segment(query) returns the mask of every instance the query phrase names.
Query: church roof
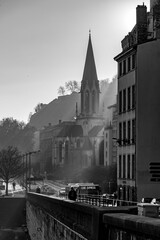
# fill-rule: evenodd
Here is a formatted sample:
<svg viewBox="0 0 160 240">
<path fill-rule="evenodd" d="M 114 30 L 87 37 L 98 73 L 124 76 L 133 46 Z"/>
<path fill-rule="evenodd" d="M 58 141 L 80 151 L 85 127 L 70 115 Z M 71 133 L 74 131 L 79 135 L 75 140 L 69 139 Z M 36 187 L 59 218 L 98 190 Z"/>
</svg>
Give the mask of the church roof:
<svg viewBox="0 0 160 240">
<path fill-rule="evenodd" d="M 81 126 L 82 125 L 65 125 L 63 126 L 62 124 L 61 128 L 60 132 L 59 132 L 57 137 L 68 137 L 66 136 L 71 137 L 82 137 L 83 135 L 83 130 Z"/>
<path fill-rule="evenodd" d="M 101 125 L 102 126 L 95 126 L 90 130 L 88 134 L 90 138 L 91 137 L 96 137 L 100 131 L 105 127 Z"/>
<path fill-rule="evenodd" d="M 88 84 L 91 89 L 92 86 L 94 81 L 96 85 L 98 82 L 96 67 L 94 57 L 93 51 L 91 38 L 91 34 L 89 34 L 89 38 L 87 51 L 85 63 L 83 75 L 82 82 L 82 87 L 87 84 Z"/>
</svg>

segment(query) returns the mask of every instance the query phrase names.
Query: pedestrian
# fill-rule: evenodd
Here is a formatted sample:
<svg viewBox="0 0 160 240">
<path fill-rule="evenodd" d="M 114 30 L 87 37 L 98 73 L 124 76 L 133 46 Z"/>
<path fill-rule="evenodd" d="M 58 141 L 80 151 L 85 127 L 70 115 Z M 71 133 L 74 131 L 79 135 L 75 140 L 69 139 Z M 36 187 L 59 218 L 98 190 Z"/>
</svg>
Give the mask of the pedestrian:
<svg viewBox="0 0 160 240">
<path fill-rule="evenodd" d="M 40 187 L 38 186 L 36 189 L 36 193 L 40 193 L 41 191 Z"/>
<path fill-rule="evenodd" d="M 77 194 L 73 187 L 71 187 L 71 189 L 68 194 L 68 198 L 71 200 L 76 201 L 77 197 Z"/>
<path fill-rule="evenodd" d="M 15 190 L 16 183 L 14 182 L 12 184 L 14 192 Z"/>
</svg>

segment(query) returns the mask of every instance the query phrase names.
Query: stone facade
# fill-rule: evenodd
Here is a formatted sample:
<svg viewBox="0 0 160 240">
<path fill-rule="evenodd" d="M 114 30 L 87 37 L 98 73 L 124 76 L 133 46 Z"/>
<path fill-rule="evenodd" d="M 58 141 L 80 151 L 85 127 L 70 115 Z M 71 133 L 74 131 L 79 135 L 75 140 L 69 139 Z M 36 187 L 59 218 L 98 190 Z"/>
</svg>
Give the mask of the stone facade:
<svg viewBox="0 0 160 240">
<path fill-rule="evenodd" d="M 117 165 L 118 171 L 118 195 L 120 199 L 136 201 L 140 201 L 144 197 L 159 197 L 159 189 L 160 173 L 158 168 L 160 151 L 159 112 L 160 105 L 159 90 L 160 86 L 159 81 L 160 72 L 159 68 L 160 56 L 159 58 L 160 46 L 159 32 L 160 4 L 153 3 L 150 12 L 147 13 L 147 8 L 143 5 L 136 8 L 137 21 L 135 27 L 122 41 L 122 52 L 114 58 L 118 63 L 118 141 L 117 139 L 118 147 Z"/>
</svg>

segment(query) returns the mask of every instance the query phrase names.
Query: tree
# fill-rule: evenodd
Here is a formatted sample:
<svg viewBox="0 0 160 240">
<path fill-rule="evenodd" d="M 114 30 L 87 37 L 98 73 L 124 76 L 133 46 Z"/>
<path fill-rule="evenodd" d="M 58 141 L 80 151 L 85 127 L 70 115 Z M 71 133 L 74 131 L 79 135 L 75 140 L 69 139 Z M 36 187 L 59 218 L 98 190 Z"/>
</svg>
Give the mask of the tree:
<svg viewBox="0 0 160 240">
<path fill-rule="evenodd" d="M 108 78 L 104 80 L 100 80 L 99 82 L 100 92 L 103 92 L 107 90 L 109 86 L 109 79 Z"/>
<path fill-rule="evenodd" d="M 9 146 L 13 146 L 18 148 L 21 152 L 24 152 L 31 151 L 33 147 L 33 140 L 35 129 L 34 127 L 29 126 L 29 124 L 25 124 L 24 122 L 20 122 L 12 118 L 5 118 L 0 121 L 0 150 Z"/>
<path fill-rule="evenodd" d="M 40 103 L 38 103 L 35 108 L 34 111 L 35 109 L 35 113 L 37 113 L 46 106 L 46 104 Z"/>
<path fill-rule="evenodd" d="M 75 92 L 79 92 L 80 91 L 80 87 L 77 81 L 73 80 L 75 81 L 71 81 L 65 82 L 65 85 L 66 89 L 72 93 Z"/>
<path fill-rule="evenodd" d="M 13 180 L 18 177 L 22 175 L 23 171 L 23 166 L 20 153 L 16 147 L 9 146 L 5 149 L 2 149 L 0 152 L 0 178 L 3 179 L 6 184 L 6 195 L 8 195 L 8 185 L 9 181 Z"/>
<path fill-rule="evenodd" d="M 65 93 L 65 88 L 62 86 L 61 85 L 58 89 L 58 95 L 63 96 Z"/>
</svg>

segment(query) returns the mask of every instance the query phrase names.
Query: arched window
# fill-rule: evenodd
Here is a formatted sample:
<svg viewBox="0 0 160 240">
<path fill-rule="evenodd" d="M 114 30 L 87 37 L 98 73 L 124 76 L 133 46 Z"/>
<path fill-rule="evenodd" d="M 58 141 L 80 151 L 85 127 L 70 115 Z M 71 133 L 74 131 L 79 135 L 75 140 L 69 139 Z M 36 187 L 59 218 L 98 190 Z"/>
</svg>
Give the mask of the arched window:
<svg viewBox="0 0 160 240">
<path fill-rule="evenodd" d="M 59 162 L 62 163 L 62 142 L 60 140 L 59 145 Z"/>
<path fill-rule="evenodd" d="M 88 89 L 85 93 L 85 109 L 86 113 L 89 113 L 89 93 Z"/>
<path fill-rule="evenodd" d="M 77 148 L 80 148 L 80 139 L 77 139 Z"/>
<path fill-rule="evenodd" d="M 68 164 L 68 160 L 69 150 L 69 145 L 68 141 L 65 141 L 65 164 Z"/>
<path fill-rule="evenodd" d="M 100 142 L 99 149 L 99 165 L 104 166 L 104 140 Z"/>
<path fill-rule="evenodd" d="M 93 91 L 92 94 L 92 113 L 95 113 L 96 111 L 96 104 L 95 91 Z"/>
</svg>

